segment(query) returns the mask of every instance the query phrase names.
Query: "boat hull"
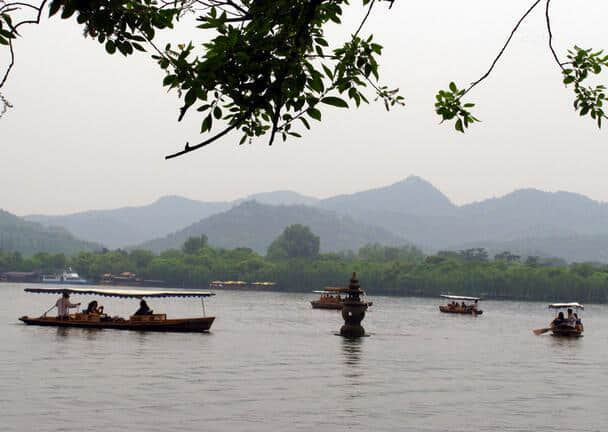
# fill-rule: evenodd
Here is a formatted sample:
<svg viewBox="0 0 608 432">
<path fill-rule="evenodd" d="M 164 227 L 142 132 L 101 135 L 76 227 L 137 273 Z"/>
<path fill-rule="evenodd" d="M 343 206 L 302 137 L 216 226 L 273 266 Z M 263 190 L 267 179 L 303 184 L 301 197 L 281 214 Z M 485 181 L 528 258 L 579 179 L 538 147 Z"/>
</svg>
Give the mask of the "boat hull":
<svg viewBox="0 0 608 432">
<path fill-rule="evenodd" d="M 473 315 L 473 311 L 470 309 L 465 310 L 455 309 L 451 309 L 445 306 L 441 305 L 440 307 L 439 305 L 439 310 L 444 313 L 462 314 L 469 315 Z M 477 310 L 475 314 L 475 315 L 479 315 L 483 314 L 483 310 Z"/>
<path fill-rule="evenodd" d="M 319 309 L 338 310 L 342 310 L 343 306 L 343 303 L 332 303 L 315 300 L 310 302 L 313 309 Z M 366 309 L 371 306 L 372 306 L 373 302 L 367 302 L 366 305 Z"/>
<path fill-rule="evenodd" d="M 341 310 L 343 306 L 342 303 L 332 303 L 316 301 L 310 301 L 311 305 L 313 309 L 320 309 L 337 310 Z"/>
<path fill-rule="evenodd" d="M 55 317 L 50 317 L 30 318 L 25 316 L 18 319 L 28 325 L 63 327 L 127 330 L 146 331 L 177 332 L 208 332 L 216 317 L 189 318 L 179 319 L 170 319 L 159 321 L 144 321 L 122 320 L 111 319 L 106 321 L 95 321 L 72 319 L 63 320 Z"/>
<path fill-rule="evenodd" d="M 574 328 L 570 326 L 559 326 L 557 327 L 552 329 L 552 336 L 561 337 L 574 337 L 574 338 L 583 336 L 583 330 L 581 329 Z"/>
</svg>

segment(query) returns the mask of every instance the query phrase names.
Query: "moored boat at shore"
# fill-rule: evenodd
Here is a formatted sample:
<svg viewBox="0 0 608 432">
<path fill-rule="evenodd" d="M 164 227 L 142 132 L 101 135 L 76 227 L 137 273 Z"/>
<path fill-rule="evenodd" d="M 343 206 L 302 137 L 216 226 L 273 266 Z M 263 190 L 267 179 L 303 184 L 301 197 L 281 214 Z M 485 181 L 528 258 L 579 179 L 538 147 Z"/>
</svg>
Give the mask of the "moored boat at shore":
<svg viewBox="0 0 608 432">
<path fill-rule="evenodd" d="M 40 280 L 41 283 L 56 284 L 70 284 L 77 285 L 86 284 L 89 282 L 85 279 L 80 277 L 80 276 L 77 272 L 73 271 L 71 267 L 67 267 L 61 274 L 45 274 L 41 275 Z"/>
<path fill-rule="evenodd" d="M 29 325 L 64 327 L 71 327 L 150 331 L 189 332 L 207 332 L 216 318 L 205 316 L 204 298 L 215 295 L 209 291 L 193 290 L 154 290 L 103 288 L 92 289 L 82 288 L 26 288 L 25 292 L 36 293 L 69 295 L 69 294 L 102 296 L 129 299 L 185 297 L 192 298 L 201 298 L 203 309 L 203 317 L 183 318 L 167 318 L 166 313 L 155 314 L 151 311 L 140 314 L 136 313 L 127 318 L 112 316 L 102 313 L 82 311 L 64 316 L 50 317 L 46 315 L 52 308 L 41 316 L 37 317 L 21 316 L 19 320 Z"/>
</svg>

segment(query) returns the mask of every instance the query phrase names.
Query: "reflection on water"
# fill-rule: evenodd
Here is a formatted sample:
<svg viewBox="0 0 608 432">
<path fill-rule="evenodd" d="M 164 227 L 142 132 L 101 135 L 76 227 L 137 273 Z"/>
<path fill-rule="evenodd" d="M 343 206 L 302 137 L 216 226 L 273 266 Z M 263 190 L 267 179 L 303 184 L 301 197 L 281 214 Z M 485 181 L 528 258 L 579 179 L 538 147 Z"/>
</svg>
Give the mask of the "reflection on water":
<svg viewBox="0 0 608 432">
<path fill-rule="evenodd" d="M 476 318 L 439 314 L 436 299 L 375 297 L 373 313 L 367 314 L 364 324 L 371 337 L 355 340 L 333 336 L 343 323 L 339 314 L 310 309 L 310 295 L 223 291 L 206 303 L 208 314 L 218 316 L 210 334 L 181 334 L 25 326 L 15 321 L 18 315 L 42 313 L 54 299 L 23 294 L 23 287 L 1 284 L 0 311 L 0 408 L 2 432 L 107 430 L 146 431 L 253 431 L 405 431 L 603 431 L 608 423 L 606 387 L 608 378 L 608 306 L 589 306 L 585 319 L 586 336 L 578 340 L 532 335 L 531 331 L 549 320 L 543 303 L 485 302 L 483 315 Z M 200 315 L 199 302 L 155 301 L 152 307 L 171 316 Z M 129 315 L 135 304 L 109 299 L 103 303 L 112 314 Z"/>
<path fill-rule="evenodd" d="M 361 357 L 361 347 L 363 342 L 365 338 L 354 339 L 350 338 L 342 338 L 342 349 L 344 356 L 344 362 L 346 366 L 351 366 L 359 364 Z"/>
</svg>

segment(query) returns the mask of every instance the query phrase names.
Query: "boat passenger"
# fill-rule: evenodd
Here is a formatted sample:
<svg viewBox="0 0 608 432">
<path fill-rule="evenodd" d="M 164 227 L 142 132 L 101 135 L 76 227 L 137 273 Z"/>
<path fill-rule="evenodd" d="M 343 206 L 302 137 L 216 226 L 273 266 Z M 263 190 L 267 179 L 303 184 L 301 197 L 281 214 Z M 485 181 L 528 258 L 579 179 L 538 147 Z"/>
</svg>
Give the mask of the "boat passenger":
<svg viewBox="0 0 608 432">
<path fill-rule="evenodd" d="M 572 326 L 574 327 L 576 322 L 576 318 L 573 315 L 573 310 L 570 308 L 568 308 L 567 311 L 567 323 Z"/>
<path fill-rule="evenodd" d="M 583 331 L 583 328 L 582 321 L 576 312 L 573 315 L 575 319 L 575 329 L 578 331 Z"/>
<path fill-rule="evenodd" d="M 69 308 L 75 308 L 81 305 L 81 303 L 71 303 L 69 299 L 69 293 L 64 292 L 61 298 L 57 300 L 56 305 L 58 312 L 58 319 L 69 319 Z"/>
<path fill-rule="evenodd" d="M 551 326 L 552 327 L 558 326 L 564 323 L 565 322 L 565 318 L 563 312 L 559 312 L 558 316 L 552 321 Z"/>
<path fill-rule="evenodd" d="M 150 309 L 145 300 L 142 299 L 140 302 L 140 306 L 138 310 L 133 314 L 135 315 L 152 315 L 153 313 L 154 312 Z"/>
<path fill-rule="evenodd" d="M 95 314 L 99 315 L 103 314 L 104 307 L 102 306 L 98 306 L 98 302 L 95 300 L 89 303 L 87 308 L 84 313 L 91 314 Z"/>
</svg>

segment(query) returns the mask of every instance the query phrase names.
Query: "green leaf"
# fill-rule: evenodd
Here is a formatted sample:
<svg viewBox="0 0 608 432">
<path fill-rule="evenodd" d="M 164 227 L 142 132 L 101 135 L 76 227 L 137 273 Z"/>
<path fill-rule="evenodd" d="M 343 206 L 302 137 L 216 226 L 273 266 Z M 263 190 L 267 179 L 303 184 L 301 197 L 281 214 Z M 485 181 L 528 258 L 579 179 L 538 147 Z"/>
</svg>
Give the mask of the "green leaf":
<svg viewBox="0 0 608 432">
<path fill-rule="evenodd" d="M 337 107 L 344 108 L 348 108 L 348 106 L 347 102 L 340 98 L 333 96 L 329 96 L 322 99 L 321 98 L 321 102 L 330 105 Z"/>
<path fill-rule="evenodd" d="M 114 54 L 116 51 L 116 46 L 114 42 L 110 40 L 108 40 L 105 45 L 105 50 L 110 54 Z"/>
<path fill-rule="evenodd" d="M 201 125 L 201 133 L 205 133 L 205 132 L 210 130 L 212 125 L 212 117 L 210 113 L 204 120 Z"/>
<path fill-rule="evenodd" d="M 306 112 L 310 117 L 318 121 L 321 121 L 321 112 L 317 109 L 313 107 L 311 107 L 307 109 Z"/>
<path fill-rule="evenodd" d="M 185 102 L 186 106 L 191 106 L 196 100 L 196 93 L 195 89 L 191 88 L 186 94 L 185 98 Z"/>
<path fill-rule="evenodd" d="M 49 17 L 52 16 L 58 12 L 61 6 L 61 1 L 59 0 L 55 0 L 51 3 L 49 11 Z"/>
</svg>

